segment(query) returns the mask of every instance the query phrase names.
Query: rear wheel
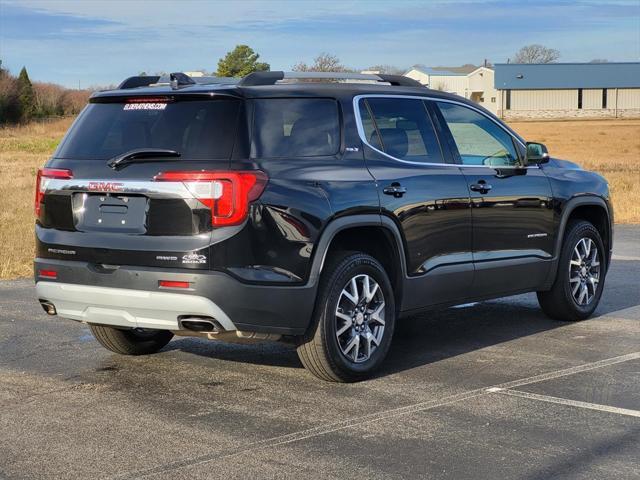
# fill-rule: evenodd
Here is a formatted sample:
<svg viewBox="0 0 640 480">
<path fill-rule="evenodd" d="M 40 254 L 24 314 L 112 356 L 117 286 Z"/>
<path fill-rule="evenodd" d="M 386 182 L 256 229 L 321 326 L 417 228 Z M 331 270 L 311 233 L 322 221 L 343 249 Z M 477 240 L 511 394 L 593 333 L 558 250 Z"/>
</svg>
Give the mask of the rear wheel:
<svg viewBox="0 0 640 480">
<path fill-rule="evenodd" d="M 539 302 L 545 314 L 554 319 L 568 321 L 576 321 L 588 318 L 595 310 L 600 300 L 604 284 L 606 268 L 606 255 L 601 237 L 598 231 L 591 223 L 584 221 L 574 221 L 568 225 L 560 257 L 555 281 L 551 289 L 537 294 Z"/>
<path fill-rule="evenodd" d="M 395 307 L 392 287 L 384 269 L 377 260 L 366 254 L 354 252 L 340 252 L 330 259 L 323 274 L 314 315 L 315 330 L 298 346 L 298 354 L 304 366 L 312 373 L 323 380 L 339 382 L 351 382 L 363 379 L 371 375 L 380 365 L 388 353 L 395 324 Z"/>
<path fill-rule="evenodd" d="M 137 329 L 125 330 L 107 326 L 90 324 L 90 328 L 97 341 L 104 347 L 113 352 L 124 355 L 143 355 L 155 353 L 167 345 L 173 336 L 172 332 L 164 330 L 155 330 Z"/>
</svg>

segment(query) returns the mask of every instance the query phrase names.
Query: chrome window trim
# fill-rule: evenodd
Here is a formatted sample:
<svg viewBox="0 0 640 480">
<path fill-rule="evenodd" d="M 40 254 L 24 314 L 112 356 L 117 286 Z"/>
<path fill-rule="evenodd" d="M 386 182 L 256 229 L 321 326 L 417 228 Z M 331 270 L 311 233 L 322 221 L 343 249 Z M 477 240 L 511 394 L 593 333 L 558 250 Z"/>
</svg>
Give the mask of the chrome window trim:
<svg viewBox="0 0 640 480">
<path fill-rule="evenodd" d="M 458 101 L 429 96 L 404 95 L 384 94 L 362 94 L 354 96 L 353 101 L 353 107 L 355 116 L 355 120 L 360 140 L 370 148 L 388 158 L 402 163 L 414 165 L 467 168 L 485 168 L 496 169 L 496 167 L 485 165 L 467 165 L 455 163 L 446 163 L 418 162 L 405 160 L 394 157 L 382 151 L 370 144 L 365 137 L 359 105 L 360 100 L 368 98 L 392 98 L 405 99 L 428 100 L 436 102 L 444 102 L 459 105 L 470 109 L 482 115 L 497 125 L 502 129 L 513 139 L 526 149 L 526 145 L 504 125 L 487 115 L 479 109 Z M 538 169 L 538 165 L 522 167 L 524 166 L 506 166 L 502 168 L 515 168 Z"/>
</svg>

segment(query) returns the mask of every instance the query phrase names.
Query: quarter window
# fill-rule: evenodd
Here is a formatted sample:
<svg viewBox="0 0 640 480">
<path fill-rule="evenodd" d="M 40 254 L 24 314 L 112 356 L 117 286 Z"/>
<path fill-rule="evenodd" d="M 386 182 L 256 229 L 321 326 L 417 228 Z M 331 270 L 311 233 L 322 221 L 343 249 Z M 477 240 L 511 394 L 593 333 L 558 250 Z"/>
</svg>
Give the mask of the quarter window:
<svg viewBox="0 0 640 480">
<path fill-rule="evenodd" d="M 511 135 L 489 118 L 469 108 L 460 105 L 442 102 L 436 102 L 452 134 L 463 165 L 514 166 L 518 164 L 518 156 Z"/>
<path fill-rule="evenodd" d="M 290 99 L 263 99 L 255 100 L 254 129 L 252 144 L 252 158 L 285 157 L 302 157 L 329 156 L 337 154 L 340 143 L 340 126 L 337 102 L 331 99 L 288 98 Z"/>
<path fill-rule="evenodd" d="M 416 99 L 388 98 L 375 98 L 371 97 L 360 103 L 360 113 L 367 142 L 374 147 L 379 148 L 392 157 L 403 160 L 424 163 L 442 163 L 443 159 L 441 150 L 434 129 L 433 125 L 422 100 Z M 370 115 L 373 115 L 373 123 Z"/>
</svg>

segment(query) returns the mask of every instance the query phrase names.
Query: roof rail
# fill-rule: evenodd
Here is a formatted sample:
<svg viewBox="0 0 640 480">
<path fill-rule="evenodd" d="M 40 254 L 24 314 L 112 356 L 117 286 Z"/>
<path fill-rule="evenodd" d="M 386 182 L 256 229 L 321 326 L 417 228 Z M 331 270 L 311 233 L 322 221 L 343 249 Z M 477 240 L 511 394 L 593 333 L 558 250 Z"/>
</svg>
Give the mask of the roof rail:
<svg viewBox="0 0 640 480">
<path fill-rule="evenodd" d="M 244 77 L 237 85 L 242 87 L 249 86 L 256 86 L 273 85 L 282 80 L 291 79 L 299 79 L 304 80 L 308 79 L 343 80 L 357 80 L 364 81 L 385 82 L 395 86 L 409 86 L 414 87 L 418 86 L 423 87 L 419 82 L 410 78 L 398 75 L 372 74 L 367 74 L 343 72 L 294 72 L 272 71 L 266 71 L 262 72 L 254 72 Z"/>
<path fill-rule="evenodd" d="M 422 87 L 425 86 L 418 81 L 411 78 L 401 75 L 381 74 L 377 75 L 384 81 L 389 83 L 394 86 Z"/>
<path fill-rule="evenodd" d="M 148 86 L 157 82 L 160 78 L 160 76 L 133 76 L 124 80 L 117 88 L 120 89 L 128 89 L 141 87 Z"/>
</svg>

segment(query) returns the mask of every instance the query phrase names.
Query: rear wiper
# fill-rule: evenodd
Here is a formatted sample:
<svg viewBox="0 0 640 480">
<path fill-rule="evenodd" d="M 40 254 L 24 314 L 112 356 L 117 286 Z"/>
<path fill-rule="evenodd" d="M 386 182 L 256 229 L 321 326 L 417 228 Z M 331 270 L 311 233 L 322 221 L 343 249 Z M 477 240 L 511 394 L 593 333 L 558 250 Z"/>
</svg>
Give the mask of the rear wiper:
<svg viewBox="0 0 640 480">
<path fill-rule="evenodd" d="M 173 150 L 165 149 L 143 148 L 138 149 L 134 149 L 114 157 L 107 162 L 108 166 L 115 170 L 128 164 L 137 162 L 138 160 L 149 159 L 155 161 L 166 161 L 171 158 L 181 157 L 179 152 Z"/>
</svg>

